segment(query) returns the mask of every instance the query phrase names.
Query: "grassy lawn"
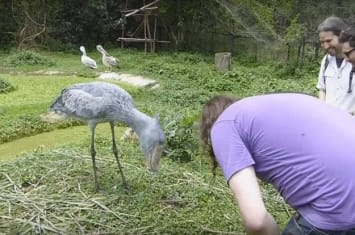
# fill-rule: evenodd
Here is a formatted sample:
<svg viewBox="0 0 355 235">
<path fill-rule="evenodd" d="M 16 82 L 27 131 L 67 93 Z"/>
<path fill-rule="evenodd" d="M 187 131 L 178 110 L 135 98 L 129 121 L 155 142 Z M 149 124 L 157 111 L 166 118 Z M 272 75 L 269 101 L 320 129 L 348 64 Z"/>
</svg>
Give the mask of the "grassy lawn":
<svg viewBox="0 0 355 235">
<path fill-rule="evenodd" d="M 87 126 L 77 126 L 75 127 L 55 130 L 50 132 L 46 132 L 29 137 L 25 137 L 9 142 L 0 145 L 0 161 L 5 160 L 12 159 L 16 156 L 21 156 L 22 153 L 36 151 L 39 149 L 44 150 L 48 150 L 54 148 L 70 145 L 82 143 L 84 140 L 87 145 L 90 140 L 90 135 L 89 130 Z M 96 138 L 100 138 L 102 136 L 108 138 L 111 136 L 111 131 L 109 125 L 102 124 L 97 126 L 96 131 Z M 122 126 L 121 128 L 116 128 L 116 132 L 117 136 L 122 136 L 124 129 Z"/>
<path fill-rule="evenodd" d="M 262 64 L 233 60 L 232 70 L 224 74 L 216 72 L 213 67 L 213 56 L 179 52 L 145 54 L 139 51 L 115 49 L 110 52 L 121 60 L 122 72 L 145 76 L 158 81 L 161 88 L 153 90 L 132 87 L 126 84 L 119 84 L 133 96 L 138 109 L 150 115 L 159 113 L 168 142 L 161 163 L 161 173 L 153 175 L 145 170 L 142 152 L 135 142 L 121 140 L 117 137 L 119 151 L 130 188 L 128 192 L 123 190 L 111 150 L 110 134 L 104 131 L 96 138 L 99 179 L 102 189 L 98 194 L 93 194 L 92 162 L 89 153 L 89 132 L 82 122 L 70 120 L 52 124 L 41 121 L 40 115 L 47 112 L 51 103 L 63 88 L 71 84 L 97 80 L 96 74 L 105 70 L 96 51 L 88 51 L 89 55 L 98 61 L 98 71 L 87 70 L 80 62 L 80 54 L 37 52 L 23 57 L 22 53 L 0 54 L 0 78 L 12 84 L 15 90 L 7 93 L 0 93 L 0 153 L 8 160 L 0 162 L 0 234 L 31 234 L 35 233 L 58 234 L 245 234 L 231 194 L 220 172 L 213 182 L 208 159 L 200 153 L 198 146 L 198 124 L 199 112 L 204 101 L 215 94 L 230 93 L 243 96 L 282 91 L 293 91 L 314 94 L 318 64 L 294 69 L 294 64 Z M 268 209 L 275 217 L 282 228 L 290 217 L 289 209 L 269 185 L 263 185 L 263 193 Z M 119 125 L 117 129 L 122 134 L 123 126 Z M 56 71 L 55 75 L 47 75 L 51 71 Z M 20 155 L 21 148 L 28 149 Z"/>
</svg>

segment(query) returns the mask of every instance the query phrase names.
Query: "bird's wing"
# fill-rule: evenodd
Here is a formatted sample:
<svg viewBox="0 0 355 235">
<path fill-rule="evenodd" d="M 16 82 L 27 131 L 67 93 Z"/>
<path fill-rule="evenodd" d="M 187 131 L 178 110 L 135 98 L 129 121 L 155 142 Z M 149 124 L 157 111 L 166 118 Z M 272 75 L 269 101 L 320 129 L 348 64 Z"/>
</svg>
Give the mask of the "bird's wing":
<svg viewBox="0 0 355 235">
<path fill-rule="evenodd" d="M 113 66 L 117 66 L 118 65 L 118 61 L 115 57 L 111 56 L 110 57 L 106 57 L 106 60 L 109 65 Z"/>
<path fill-rule="evenodd" d="M 91 94 L 83 90 L 73 88 L 69 88 L 62 91 L 62 103 L 65 108 L 68 115 L 75 116 L 80 118 L 87 119 L 97 118 L 105 109 L 105 105 L 103 101 L 103 97 L 98 97 Z"/>
<path fill-rule="evenodd" d="M 97 66 L 96 61 L 91 58 L 87 56 L 82 56 L 81 59 L 82 63 L 86 66 L 90 68 L 97 68 Z"/>
</svg>

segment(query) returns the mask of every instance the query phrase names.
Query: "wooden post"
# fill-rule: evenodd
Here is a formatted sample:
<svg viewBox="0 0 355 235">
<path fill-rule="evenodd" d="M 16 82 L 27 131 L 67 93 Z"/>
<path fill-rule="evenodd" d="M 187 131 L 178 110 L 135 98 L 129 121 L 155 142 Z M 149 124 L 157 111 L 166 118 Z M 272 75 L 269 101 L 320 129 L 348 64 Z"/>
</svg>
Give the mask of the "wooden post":
<svg viewBox="0 0 355 235">
<path fill-rule="evenodd" d="M 149 17 L 149 13 L 146 13 L 145 15 L 146 23 L 147 31 L 148 39 L 152 39 L 150 31 Z M 149 42 L 150 50 L 152 53 L 152 42 Z"/>
<path fill-rule="evenodd" d="M 124 15 L 122 18 L 121 27 L 121 37 L 124 37 L 125 33 L 125 25 L 126 21 L 125 23 L 126 19 Z M 121 48 L 124 48 L 124 43 L 125 42 L 121 41 Z"/>
<path fill-rule="evenodd" d="M 144 43 L 145 49 L 145 54 L 147 51 L 147 40 L 146 42 L 147 38 L 147 16 L 148 15 L 144 14 L 143 19 L 144 24 L 143 29 L 144 27 L 143 31 L 144 29 L 144 39 L 145 39 Z"/>
<path fill-rule="evenodd" d="M 231 53 L 229 52 L 220 52 L 215 54 L 215 67 L 217 71 L 224 72 L 230 71 L 231 67 Z"/>
<path fill-rule="evenodd" d="M 154 42 L 153 44 L 153 48 L 152 52 L 155 52 L 155 47 L 156 37 L 157 23 L 157 15 L 155 15 L 154 22 L 154 32 L 153 36 L 154 34 L 153 38 Z"/>
</svg>

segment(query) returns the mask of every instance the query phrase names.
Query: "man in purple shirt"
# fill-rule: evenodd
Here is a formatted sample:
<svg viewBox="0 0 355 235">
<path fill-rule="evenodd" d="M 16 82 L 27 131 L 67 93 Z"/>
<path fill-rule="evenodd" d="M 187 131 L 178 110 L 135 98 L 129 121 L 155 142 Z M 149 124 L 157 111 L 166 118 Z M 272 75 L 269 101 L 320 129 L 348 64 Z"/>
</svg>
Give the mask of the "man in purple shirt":
<svg viewBox="0 0 355 235">
<path fill-rule="evenodd" d="M 216 96 L 204 105 L 201 121 L 201 138 L 204 146 L 212 158 L 214 169 L 219 165 L 237 201 L 246 230 L 248 234 L 280 234 L 279 229 L 274 219 L 267 211 L 263 202 L 257 178 L 272 184 L 280 193 L 288 204 L 297 211 L 298 215 L 291 219 L 282 234 L 355 234 L 355 118 L 346 112 L 330 106 L 314 97 L 303 94 L 293 93 L 279 93 L 250 97 L 238 100 L 227 96 Z"/>
</svg>

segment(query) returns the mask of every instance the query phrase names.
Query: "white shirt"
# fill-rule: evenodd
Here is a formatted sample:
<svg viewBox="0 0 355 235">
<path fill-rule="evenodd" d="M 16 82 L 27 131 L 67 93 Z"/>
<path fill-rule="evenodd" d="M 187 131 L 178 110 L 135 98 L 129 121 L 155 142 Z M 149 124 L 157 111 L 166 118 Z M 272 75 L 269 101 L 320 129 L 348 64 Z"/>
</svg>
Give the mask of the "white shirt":
<svg viewBox="0 0 355 235">
<path fill-rule="evenodd" d="M 348 94 L 350 73 L 352 68 L 352 64 L 344 59 L 340 67 L 338 69 L 335 56 L 326 55 L 322 60 L 317 86 L 318 90 L 324 90 L 326 93 L 325 102 L 331 105 L 339 108 L 345 111 L 350 112 L 355 112 L 355 73 L 351 86 L 352 92 Z M 324 72 L 326 57 L 328 57 L 329 63 L 327 67 Z"/>
</svg>

